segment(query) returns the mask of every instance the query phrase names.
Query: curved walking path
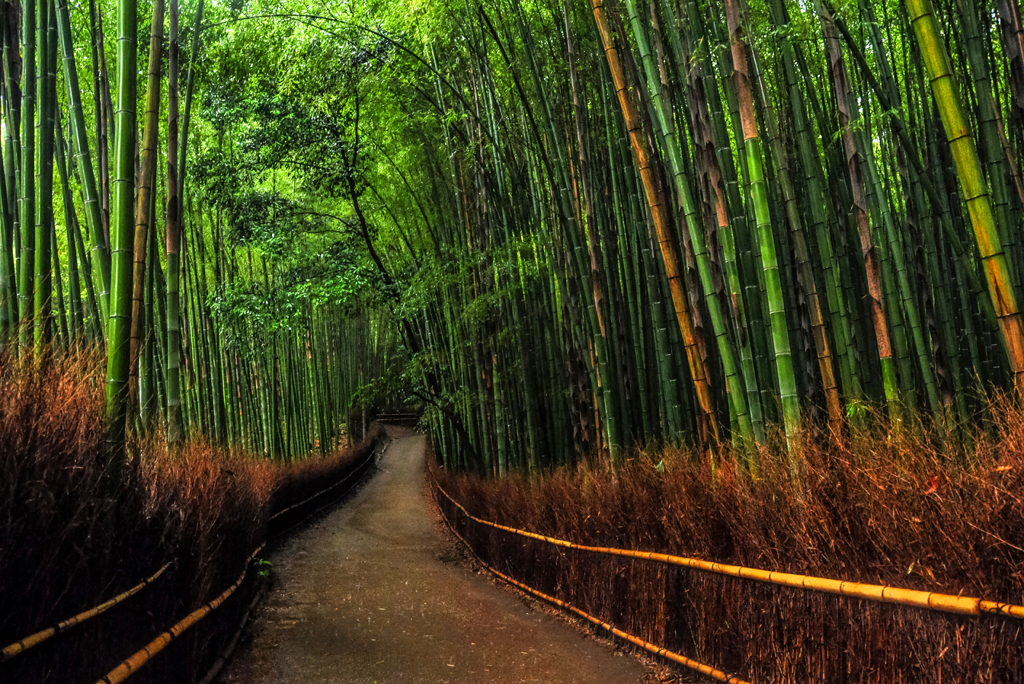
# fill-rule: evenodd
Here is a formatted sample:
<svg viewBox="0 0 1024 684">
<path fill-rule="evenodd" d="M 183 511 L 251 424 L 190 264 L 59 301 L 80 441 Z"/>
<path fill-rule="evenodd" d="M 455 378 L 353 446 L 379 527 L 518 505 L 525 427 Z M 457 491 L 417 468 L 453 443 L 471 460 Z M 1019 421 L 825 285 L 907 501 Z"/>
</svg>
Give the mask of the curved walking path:
<svg viewBox="0 0 1024 684">
<path fill-rule="evenodd" d="M 642 682 L 645 670 L 635 658 L 614 653 L 610 646 L 582 636 L 560 620 L 532 609 L 511 593 L 493 585 L 486 576 L 474 573 L 440 532 L 429 509 L 424 487 L 424 436 L 399 438 L 388 447 L 375 477 L 348 502 L 284 543 L 271 557 L 276 580 L 257 617 L 252 640 L 240 651 L 221 680 L 235 684 L 349 683 L 354 684 L 506 684 L 532 682 L 558 684 L 609 684 Z"/>
</svg>

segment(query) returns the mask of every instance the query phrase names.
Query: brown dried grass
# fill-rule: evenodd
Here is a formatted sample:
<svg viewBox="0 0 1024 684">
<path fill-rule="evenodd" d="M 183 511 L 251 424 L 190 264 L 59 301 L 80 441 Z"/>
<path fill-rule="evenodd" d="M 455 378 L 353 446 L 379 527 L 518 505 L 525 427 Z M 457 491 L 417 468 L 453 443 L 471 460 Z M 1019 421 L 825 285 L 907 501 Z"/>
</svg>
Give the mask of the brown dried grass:
<svg viewBox="0 0 1024 684">
<path fill-rule="evenodd" d="M 355 449 L 285 465 L 218 447 L 198 438 L 187 443 L 179 453 L 169 453 L 159 434 L 131 448 L 137 457 L 119 484 L 108 483 L 103 468 L 103 387 L 100 358 L 94 354 L 57 357 L 40 367 L 3 359 L 0 366 L 0 647 L 100 603 L 136 584 L 169 560 L 174 565 L 151 587 L 111 611 L 0 665 L 0 680 L 28 682 L 92 682 L 234 581 L 253 549 L 265 540 L 272 512 L 298 502 L 358 468 L 373 445 L 369 440 Z M 203 621 L 132 679 L 139 682 L 190 682 L 233 632 L 254 586 L 249 582 L 214 615 Z"/>
<path fill-rule="evenodd" d="M 436 472 L 444 487 L 477 517 L 584 544 L 648 550 L 774 570 L 1024 603 L 1024 410 L 1003 396 L 991 402 L 992 426 L 974 431 L 971 448 L 943 454 L 921 425 L 911 425 L 891 435 L 877 419 L 841 445 L 808 433 L 802 461 L 800 495 L 792 484 L 781 434 L 760 452 L 760 475 L 755 479 L 727 453 L 715 471 L 689 453 L 670 449 L 651 454 L 635 453 L 614 473 L 603 462 L 531 477 L 519 475 L 493 480 Z M 483 560 L 518 579 L 613 622 L 622 629 L 755 682 L 1019 682 L 1024 676 L 1024 644 L 1019 621 L 995 617 L 963 617 L 777 587 L 669 566 L 558 548 L 469 523 L 440 497 L 445 512 Z"/>
</svg>

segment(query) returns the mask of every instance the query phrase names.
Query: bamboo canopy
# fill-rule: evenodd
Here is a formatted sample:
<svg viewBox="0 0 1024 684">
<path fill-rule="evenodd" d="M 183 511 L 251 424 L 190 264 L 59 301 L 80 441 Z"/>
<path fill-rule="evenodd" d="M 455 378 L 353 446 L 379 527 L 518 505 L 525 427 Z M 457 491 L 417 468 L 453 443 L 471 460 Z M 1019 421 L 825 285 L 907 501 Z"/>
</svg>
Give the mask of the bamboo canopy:
<svg viewBox="0 0 1024 684">
<path fill-rule="evenodd" d="M 416 405 L 450 467 L 494 475 L 564 465 L 597 453 L 616 463 L 637 445 L 694 444 L 713 463 L 728 442 L 752 469 L 775 433 L 785 435 L 794 477 L 799 477 L 801 440 L 819 430 L 842 442 L 876 406 L 894 431 L 919 422 L 951 449 L 986 410 L 993 391 L 1017 391 L 1024 375 L 1024 333 L 1017 297 L 1024 268 L 1022 154 L 1024 147 L 1024 42 L 1019 1 L 821 0 L 806 6 L 737 0 L 504 2 L 455 8 L 426 2 L 416 20 L 394 8 L 349 8 L 334 14 L 256 2 L 239 9 L 117 0 L 74 9 L 64 0 L 2 4 L 0 343 L 9 353 L 45 358 L 51 350 L 93 346 L 105 357 L 110 473 L 124 470 L 129 438 L 162 429 L 174 445 L 195 434 L 281 459 L 326 449 L 391 403 Z M 150 36 L 146 79 L 138 73 L 139 30 Z"/>
</svg>

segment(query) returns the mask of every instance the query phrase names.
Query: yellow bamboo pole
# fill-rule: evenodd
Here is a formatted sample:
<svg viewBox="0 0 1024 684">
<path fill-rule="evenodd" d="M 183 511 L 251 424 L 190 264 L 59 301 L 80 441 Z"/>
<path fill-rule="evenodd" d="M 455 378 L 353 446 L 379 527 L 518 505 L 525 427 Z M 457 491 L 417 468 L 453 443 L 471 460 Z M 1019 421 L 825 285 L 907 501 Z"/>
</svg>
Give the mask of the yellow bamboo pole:
<svg viewBox="0 0 1024 684">
<path fill-rule="evenodd" d="M 56 634 L 61 633 L 98 615 L 133 596 L 160 577 L 172 563 L 168 562 L 151 576 L 130 589 L 97 606 L 65 620 L 52 627 L 43 630 L 4 647 L 0 655 L 0 662 L 5 661 L 44 642 Z"/>
<path fill-rule="evenodd" d="M 664 197 L 655 178 L 650 154 L 642 134 L 637 110 L 631 99 L 607 21 L 603 0 L 591 0 L 593 14 L 625 122 L 659 244 L 677 319 L 682 335 L 697 398 L 699 413 L 698 421 L 702 443 L 717 442 L 719 436 L 708 378 L 697 342 L 697 335 L 690 312 L 682 274 L 682 267 L 672 228 L 669 224 Z"/>
<path fill-rule="evenodd" d="M 970 615 L 992 614 L 1024 619 L 1024 606 L 976 598 L 868 584 L 738 566 L 659 553 L 583 545 L 499 524 L 472 516 L 462 505 L 457 502 L 435 481 L 434 486 L 470 519 L 477 523 L 514 534 L 571 549 L 665 563 L 722 575 L 753 580 L 775 585 L 834 594 L 850 597 L 922 608 L 943 612 Z"/>
<path fill-rule="evenodd" d="M 746 681 L 730 675 L 709 665 L 691 659 L 630 634 L 611 625 L 595 617 L 568 603 L 539 591 L 504 574 L 481 561 L 485 568 L 500 579 L 557 606 L 570 611 L 582 617 L 615 635 L 654 654 L 668 659 L 709 676 L 717 680 L 731 684 L 751 684 Z"/>
<path fill-rule="evenodd" d="M 583 611 L 569 603 L 556 598 L 505 575 L 477 557 L 483 566 L 494 575 L 518 588 L 564 609 L 571 611 L 617 636 L 654 654 L 668 659 L 728 684 L 751 684 L 743 680 L 729 675 L 722 671 L 659 646 L 628 633 Z M 466 541 L 449 523 L 448 528 L 468 549 L 473 550 Z M 448 496 L 434 479 L 433 484 L 458 507 L 463 508 Z"/>
<path fill-rule="evenodd" d="M 187 616 L 168 630 L 162 633 L 146 646 L 125 660 L 116 668 L 99 680 L 95 684 L 118 684 L 124 681 L 157 654 L 188 629 L 216 609 L 237 590 L 246 577 L 250 563 L 263 548 L 261 544 L 246 560 L 245 567 L 236 582 L 227 588 L 218 596 Z"/>
<path fill-rule="evenodd" d="M 933 95 L 941 117 L 981 257 L 989 292 L 998 317 L 1003 337 L 1018 389 L 1024 388 L 1024 327 L 1009 274 L 1006 256 L 1000 239 L 991 205 L 989 190 L 969 122 L 964 112 L 957 83 L 950 67 L 948 54 L 930 0 L 906 0 L 906 5 L 930 79 Z"/>
<path fill-rule="evenodd" d="M 317 492 L 305 499 L 297 503 L 283 509 L 272 515 L 268 520 L 272 521 L 292 510 L 302 506 L 316 498 L 334 489 L 347 481 L 361 470 L 371 459 L 375 457 L 375 450 L 371 449 L 369 453 L 360 464 L 353 466 L 350 473 L 333 484 Z"/>
</svg>

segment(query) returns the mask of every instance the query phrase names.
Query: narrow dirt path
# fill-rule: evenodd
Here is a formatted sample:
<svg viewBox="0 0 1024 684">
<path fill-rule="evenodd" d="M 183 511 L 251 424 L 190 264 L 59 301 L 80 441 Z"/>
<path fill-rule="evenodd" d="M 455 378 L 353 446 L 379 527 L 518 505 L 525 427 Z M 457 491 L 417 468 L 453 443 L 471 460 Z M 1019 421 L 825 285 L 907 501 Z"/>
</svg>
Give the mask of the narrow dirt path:
<svg viewBox="0 0 1024 684">
<path fill-rule="evenodd" d="M 645 670 L 634 658 L 615 653 L 610 646 L 582 636 L 559 620 L 532 608 L 458 561 L 459 555 L 436 527 L 424 491 L 424 437 L 399 438 L 388 447 L 377 474 L 353 499 L 283 544 L 271 558 L 276 581 L 257 616 L 252 639 L 239 653 L 221 680 L 235 684 L 349 683 L 356 684 L 510 684 L 514 683 L 591 684 L 640 683 Z"/>
</svg>

